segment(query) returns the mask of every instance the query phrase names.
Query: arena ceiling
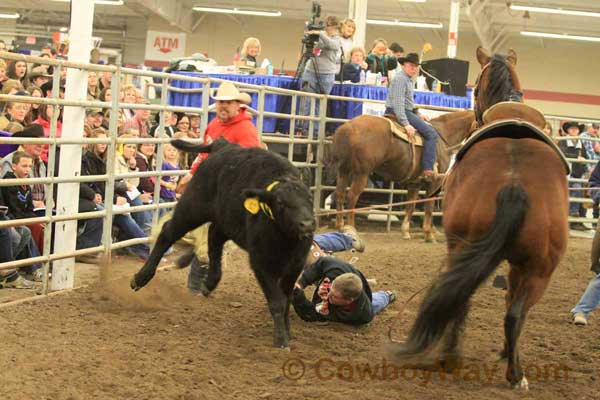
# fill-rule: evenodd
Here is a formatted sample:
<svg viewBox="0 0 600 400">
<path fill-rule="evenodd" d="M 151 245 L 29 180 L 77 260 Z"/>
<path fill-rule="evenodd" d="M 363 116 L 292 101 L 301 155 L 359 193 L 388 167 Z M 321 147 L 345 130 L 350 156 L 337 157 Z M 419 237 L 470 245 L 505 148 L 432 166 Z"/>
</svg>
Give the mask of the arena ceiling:
<svg viewBox="0 0 600 400">
<path fill-rule="evenodd" d="M 124 0 L 123 6 L 95 5 L 94 35 L 103 36 L 106 43 L 140 39 L 128 35 L 128 27 L 144 22 L 152 15 L 159 17 L 189 33 L 193 32 L 203 17 L 203 13 L 191 11 L 194 5 L 212 7 L 237 7 L 247 9 L 278 10 L 282 12 L 282 17 L 303 20 L 309 17 L 312 0 Z M 506 0 L 461 0 L 461 11 L 459 32 L 475 33 L 488 48 L 499 48 L 507 38 L 523 30 L 600 37 L 600 18 L 547 14 L 509 10 Z M 17 12 L 22 16 L 16 21 L 0 19 L 0 33 L 7 33 L 48 35 L 69 24 L 69 3 L 52 0 L 1 0 L 0 13 Z M 421 4 L 408 0 L 369 0 L 368 19 L 396 19 L 405 21 L 440 22 L 445 26 L 440 30 L 440 35 L 446 35 L 449 19 L 450 0 L 427 0 Z M 600 1 L 580 0 L 514 0 L 513 3 L 540 7 L 571 9 L 600 12 Z M 348 14 L 348 0 L 321 0 L 323 13 L 342 16 Z M 239 16 L 237 20 L 249 17 Z"/>
</svg>

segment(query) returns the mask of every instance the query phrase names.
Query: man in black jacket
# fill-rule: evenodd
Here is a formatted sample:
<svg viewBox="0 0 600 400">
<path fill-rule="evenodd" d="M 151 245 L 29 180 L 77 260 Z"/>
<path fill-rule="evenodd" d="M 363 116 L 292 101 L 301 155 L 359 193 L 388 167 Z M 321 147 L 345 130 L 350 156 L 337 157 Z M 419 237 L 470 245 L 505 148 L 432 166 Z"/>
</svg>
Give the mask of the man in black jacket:
<svg viewBox="0 0 600 400">
<path fill-rule="evenodd" d="M 380 291 L 373 293 L 366 279 L 362 273 L 349 264 L 333 257 L 321 257 L 313 264 L 304 270 L 296 285 L 293 294 L 293 306 L 297 314 L 304 320 L 309 322 L 320 321 L 328 321 L 341 322 L 353 325 L 360 325 L 368 323 L 381 311 L 396 299 L 395 293 L 391 291 Z M 306 298 L 303 289 L 314 282 L 317 287 L 311 301 Z"/>
</svg>

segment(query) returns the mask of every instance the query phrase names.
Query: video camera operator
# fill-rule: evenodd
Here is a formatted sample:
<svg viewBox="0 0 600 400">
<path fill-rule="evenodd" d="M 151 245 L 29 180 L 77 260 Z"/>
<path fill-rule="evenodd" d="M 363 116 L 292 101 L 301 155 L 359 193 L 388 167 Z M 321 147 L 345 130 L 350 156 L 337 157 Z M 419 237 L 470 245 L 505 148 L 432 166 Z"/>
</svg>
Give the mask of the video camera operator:
<svg viewBox="0 0 600 400">
<path fill-rule="evenodd" d="M 316 39 L 315 48 L 313 52 L 314 56 L 307 61 L 302 75 L 303 85 L 303 91 L 311 93 L 329 94 L 333 87 L 335 74 L 338 72 L 339 66 L 337 63 L 341 54 L 340 27 L 340 23 L 337 17 L 333 16 L 328 16 L 325 20 L 325 30 L 309 30 L 304 34 Z M 302 109 L 302 115 L 309 115 L 310 109 L 310 101 L 306 97 Z M 308 121 L 301 121 L 298 126 L 299 133 L 304 133 L 307 131 Z M 316 103 L 315 115 L 317 115 L 319 110 L 319 99 Z M 318 123 L 314 122 L 315 132 L 318 130 Z"/>
</svg>

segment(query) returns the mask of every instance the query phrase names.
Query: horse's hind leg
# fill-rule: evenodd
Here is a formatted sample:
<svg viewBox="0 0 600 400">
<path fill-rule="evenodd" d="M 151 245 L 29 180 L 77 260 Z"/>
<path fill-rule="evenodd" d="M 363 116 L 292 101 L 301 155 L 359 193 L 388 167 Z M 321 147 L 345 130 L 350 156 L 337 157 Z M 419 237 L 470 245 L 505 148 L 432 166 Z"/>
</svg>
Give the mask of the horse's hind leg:
<svg viewBox="0 0 600 400">
<path fill-rule="evenodd" d="M 424 241 L 430 243 L 435 243 L 436 241 L 435 236 L 432 230 L 432 224 L 434 205 L 434 201 L 429 201 L 425 203 L 424 208 L 423 230 L 424 232 Z"/>
<path fill-rule="evenodd" d="M 518 351 L 518 342 L 526 317 L 527 313 L 532 306 L 537 303 L 543 294 L 549 282 L 550 274 L 542 275 L 535 275 L 530 271 L 553 271 L 552 267 L 545 265 L 548 261 L 539 261 L 535 263 L 530 262 L 523 265 L 512 265 L 509 274 L 509 284 L 507 296 L 507 311 L 504 324 L 505 334 L 505 351 L 508 361 L 506 377 L 513 388 L 528 390 L 528 382 L 522 371 Z M 529 271 L 528 275 L 524 275 L 524 271 Z"/>
<path fill-rule="evenodd" d="M 338 230 L 341 230 L 344 224 L 344 216 L 342 212 L 344 208 L 346 201 L 346 188 L 348 187 L 350 179 L 349 180 L 349 175 L 338 173 L 336 184 L 335 199 L 336 197 L 336 208 L 337 212 L 336 217 L 336 225 Z"/>
<path fill-rule="evenodd" d="M 417 199 L 418 195 L 419 187 L 414 185 L 409 184 L 408 188 L 407 201 L 412 202 L 407 204 L 405 210 L 405 215 L 401 227 L 401 232 L 403 236 L 403 239 L 409 240 L 411 239 L 410 232 L 410 225 L 411 219 L 415 209 L 415 203 L 411 203 Z"/>
<path fill-rule="evenodd" d="M 354 176 L 352 182 L 350 189 L 348 193 L 348 209 L 353 210 L 356 206 L 359 197 L 367 185 L 368 179 L 368 174 L 363 174 Z M 355 211 L 348 212 L 348 224 L 355 227 Z"/>
</svg>

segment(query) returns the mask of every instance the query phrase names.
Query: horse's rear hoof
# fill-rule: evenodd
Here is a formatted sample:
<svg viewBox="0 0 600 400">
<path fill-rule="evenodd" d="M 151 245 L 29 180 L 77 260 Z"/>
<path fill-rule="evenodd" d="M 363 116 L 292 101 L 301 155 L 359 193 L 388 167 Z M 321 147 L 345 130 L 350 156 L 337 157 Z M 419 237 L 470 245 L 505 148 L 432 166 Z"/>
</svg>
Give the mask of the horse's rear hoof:
<svg viewBox="0 0 600 400">
<path fill-rule="evenodd" d="M 517 390 L 528 391 L 529 389 L 528 381 L 527 380 L 525 376 L 523 376 L 521 380 L 517 383 L 515 384 L 511 384 L 512 389 Z"/>
<path fill-rule="evenodd" d="M 410 240 L 411 239 L 411 235 L 408 233 L 403 233 L 402 238 L 402 239 L 406 240 Z"/>
<path fill-rule="evenodd" d="M 424 242 L 427 243 L 436 243 L 436 241 L 435 237 L 425 237 Z"/>
</svg>

